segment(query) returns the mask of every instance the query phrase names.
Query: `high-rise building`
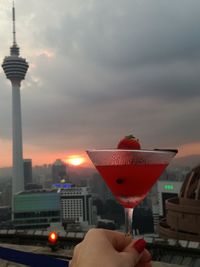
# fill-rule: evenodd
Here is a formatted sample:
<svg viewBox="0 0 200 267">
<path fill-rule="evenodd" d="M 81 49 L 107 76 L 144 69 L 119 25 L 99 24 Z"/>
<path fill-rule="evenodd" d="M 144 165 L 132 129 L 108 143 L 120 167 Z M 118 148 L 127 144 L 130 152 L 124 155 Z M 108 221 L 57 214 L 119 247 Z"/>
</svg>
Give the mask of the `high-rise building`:
<svg viewBox="0 0 200 267">
<path fill-rule="evenodd" d="M 53 163 L 52 168 L 52 177 L 53 183 L 58 183 L 62 180 L 64 179 L 66 180 L 67 178 L 66 163 L 61 160 L 62 159 L 58 159 Z"/>
<path fill-rule="evenodd" d="M 114 199 L 114 197 L 108 186 L 106 184 L 102 177 L 97 173 L 95 173 L 92 178 L 89 182 L 89 185 L 91 189 L 92 195 L 93 193 L 94 198 L 100 199 L 104 202 L 108 200 L 109 199 Z"/>
<path fill-rule="evenodd" d="M 26 186 L 29 184 L 32 184 L 33 183 L 32 178 L 32 160 L 30 159 L 24 159 L 23 162 L 24 178 L 24 186 L 26 190 Z"/>
<path fill-rule="evenodd" d="M 157 231 L 158 226 L 160 219 L 161 219 L 166 216 L 166 208 L 165 204 L 166 200 L 171 198 L 173 197 L 177 197 L 179 193 L 180 189 L 182 185 L 182 182 L 178 181 L 166 180 L 159 180 L 154 186 L 151 191 L 152 209 L 154 225 L 154 229 L 156 233 Z"/>
<path fill-rule="evenodd" d="M 23 162 L 22 139 L 22 131 L 21 112 L 21 108 L 20 89 L 21 81 L 24 79 L 29 66 L 25 59 L 19 56 L 19 48 L 16 42 L 15 19 L 15 8 L 13 3 L 12 13 L 13 27 L 13 44 L 10 49 L 10 55 L 4 58 L 2 66 L 6 76 L 11 82 L 12 86 L 12 124 L 13 136 L 12 134 L 13 142 L 13 169 L 12 192 L 13 195 L 18 192 L 24 190 L 24 185 Z"/>
<path fill-rule="evenodd" d="M 92 224 L 93 222 L 93 217 L 92 200 L 92 196 L 90 192 L 88 187 L 72 187 L 67 189 L 63 189 L 60 191 L 61 205 L 61 215 L 62 221 L 72 221 L 81 223 L 82 222 L 88 222 L 88 224 Z"/>
<path fill-rule="evenodd" d="M 182 184 L 182 182 L 176 181 L 172 181 L 166 180 L 168 181 L 159 181 L 157 182 L 158 190 L 158 194 L 159 212 L 159 216 L 161 217 L 165 217 L 166 215 L 166 206 L 165 204 L 166 200 L 175 197 L 177 197 L 180 191 Z"/>
</svg>

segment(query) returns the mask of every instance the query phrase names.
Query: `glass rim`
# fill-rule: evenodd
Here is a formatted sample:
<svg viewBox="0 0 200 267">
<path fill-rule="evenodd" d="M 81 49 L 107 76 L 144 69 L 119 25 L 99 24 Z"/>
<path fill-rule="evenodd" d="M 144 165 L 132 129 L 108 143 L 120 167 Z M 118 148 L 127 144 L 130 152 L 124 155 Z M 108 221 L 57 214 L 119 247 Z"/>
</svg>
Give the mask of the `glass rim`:
<svg viewBox="0 0 200 267">
<path fill-rule="evenodd" d="M 172 153 L 176 154 L 178 153 L 178 149 L 151 149 L 153 150 L 149 149 L 119 149 L 115 148 L 117 149 L 86 149 L 86 152 L 120 152 L 118 153 L 123 152 L 136 152 L 143 153 L 141 152 L 150 153 L 156 153 L 154 154 L 161 153 Z"/>
</svg>

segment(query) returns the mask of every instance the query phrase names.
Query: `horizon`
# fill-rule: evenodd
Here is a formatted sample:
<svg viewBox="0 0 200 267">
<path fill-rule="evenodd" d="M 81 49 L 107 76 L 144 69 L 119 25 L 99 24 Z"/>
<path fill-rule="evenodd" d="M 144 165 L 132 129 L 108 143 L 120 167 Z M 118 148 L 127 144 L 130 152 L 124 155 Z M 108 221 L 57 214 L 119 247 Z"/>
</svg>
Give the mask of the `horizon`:
<svg viewBox="0 0 200 267">
<path fill-rule="evenodd" d="M 31 158 L 32 162 L 32 167 L 41 167 L 45 165 L 49 166 L 54 164 L 57 159 L 61 160 L 65 162 L 67 167 L 69 167 L 73 169 L 95 169 L 95 167 L 86 154 L 85 155 L 83 154 L 77 154 L 85 159 L 85 161 L 79 165 L 74 165 L 67 162 L 66 161 L 71 155 L 75 155 L 74 154 L 70 154 L 66 157 L 62 158 L 57 157 L 51 161 L 47 162 L 39 162 L 37 165 Z M 170 162 L 169 167 L 174 165 L 177 166 L 183 166 L 188 167 L 192 166 L 193 168 L 197 163 L 197 165 L 200 164 L 200 154 L 194 154 L 192 155 L 184 155 L 179 157 L 175 156 L 175 158 Z M 8 165 L 6 166 L 0 166 L 0 169 L 12 168 L 12 165 Z M 190 160 L 195 158 L 196 160 L 199 159 L 199 161 L 198 163 L 194 162 L 190 162 L 192 161 Z M 24 158 L 24 160 L 27 159 L 29 158 Z M 187 162 L 186 164 L 185 166 L 185 162 Z"/>
</svg>

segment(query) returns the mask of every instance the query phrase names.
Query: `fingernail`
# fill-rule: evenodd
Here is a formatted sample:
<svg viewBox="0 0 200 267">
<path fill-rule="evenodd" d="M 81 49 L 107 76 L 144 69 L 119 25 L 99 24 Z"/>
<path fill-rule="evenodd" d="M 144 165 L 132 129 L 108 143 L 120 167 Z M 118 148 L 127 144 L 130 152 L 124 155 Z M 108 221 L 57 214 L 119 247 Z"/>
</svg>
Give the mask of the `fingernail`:
<svg viewBox="0 0 200 267">
<path fill-rule="evenodd" d="M 145 248 L 146 244 L 146 241 L 143 239 L 138 239 L 133 245 L 134 248 L 139 254 L 143 252 Z"/>
</svg>

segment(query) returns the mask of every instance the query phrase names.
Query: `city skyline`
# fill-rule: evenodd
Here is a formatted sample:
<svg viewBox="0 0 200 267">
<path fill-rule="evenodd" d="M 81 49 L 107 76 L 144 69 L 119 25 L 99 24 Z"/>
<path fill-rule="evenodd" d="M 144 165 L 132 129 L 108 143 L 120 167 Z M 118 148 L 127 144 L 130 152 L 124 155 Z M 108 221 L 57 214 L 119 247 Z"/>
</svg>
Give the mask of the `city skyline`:
<svg viewBox="0 0 200 267">
<path fill-rule="evenodd" d="M 113 148 L 124 135 L 132 133 L 140 139 L 143 148 L 166 147 L 175 147 L 179 149 L 178 157 L 189 155 L 200 155 L 200 127 L 197 123 L 198 119 L 200 92 L 199 65 L 200 39 L 198 35 L 199 13 L 200 3 L 194 0 L 189 2 L 180 0 L 164 3 L 153 0 L 147 3 L 143 1 L 83 1 L 60 1 L 58 6 L 57 1 L 37 3 L 33 1 L 18 0 L 15 4 L 17 20 L 16 24 L 17 32 L 17 40 L 20 46 L 22 55 L 26 58 L 30 66 L 30 70 L 22 86 L 21 96 L 22 100 L 22 125 L 24 158 L 33 158 L 33 164 L 51 163 L 57 158 L 64 159 L 73 154 L 79 154 L 85 156 L 84 150 L 88 148 Z M 1 101 L 0 110 L 0 146 L 4 154 L 0 162 L 0 167 L 10 166 L 12 161 L 11 112 L 11 93 L 10 86 L 1 68 L 0 73 L 0 97 Z M 0 23 L 4 31 L 0 32 L 2 43 L 0 54 L 2 60 L 8 54 L 12 39 L 11 7 L 13 3 L 3 0 L 0 4 Z"/>
</svg>

